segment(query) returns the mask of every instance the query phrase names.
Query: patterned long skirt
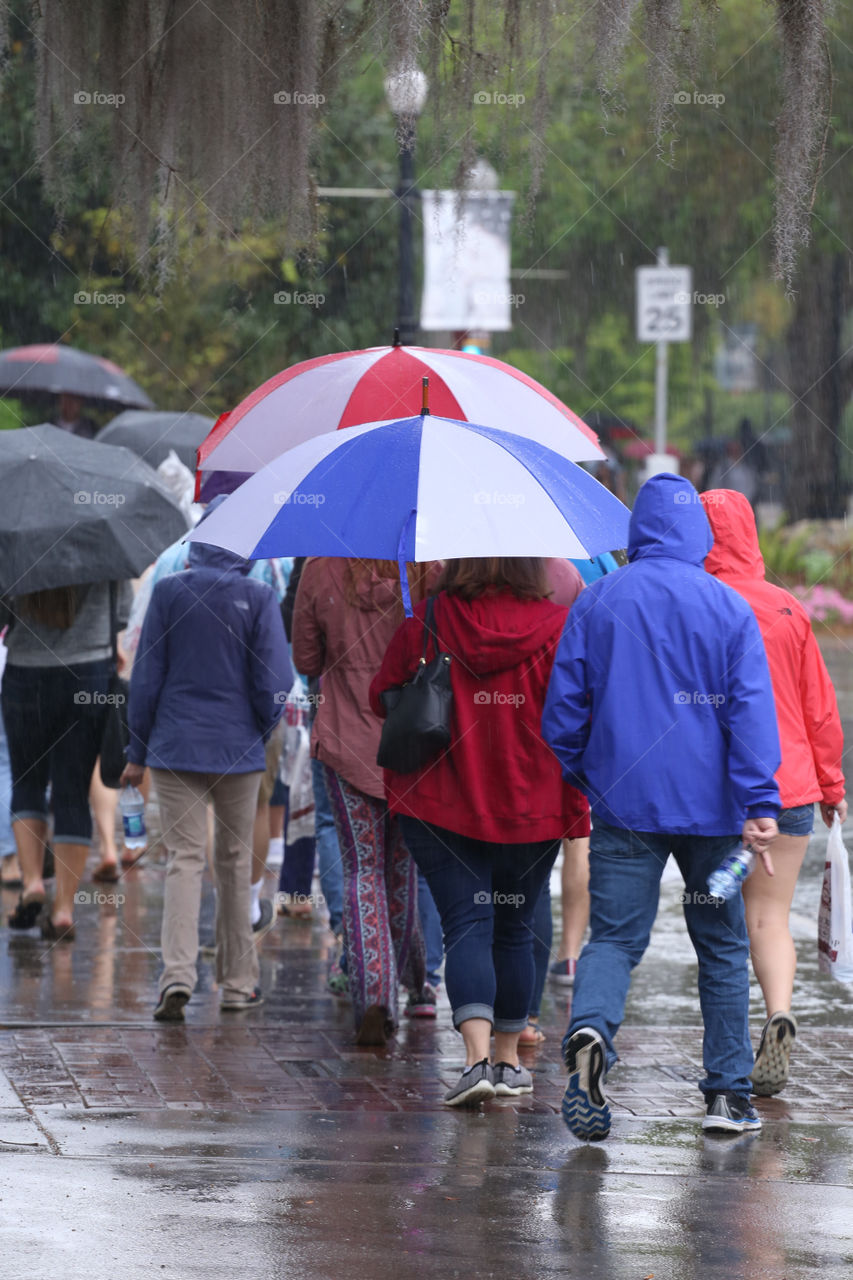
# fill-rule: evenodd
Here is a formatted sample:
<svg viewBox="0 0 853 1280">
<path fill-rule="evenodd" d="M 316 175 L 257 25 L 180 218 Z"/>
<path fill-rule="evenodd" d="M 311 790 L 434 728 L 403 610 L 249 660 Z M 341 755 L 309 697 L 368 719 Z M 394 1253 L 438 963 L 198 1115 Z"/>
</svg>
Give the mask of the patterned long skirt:
<svg viewBox="0 0 853 1280">
<path fill-rule="evenodd" d="M 344 872 L 343 930 L 350 990 L 357 1030 L 368 1007 L 376 1004 L 388 1010 L 388 1015 L 396 1024 L 398 983 L 402 982 L 410 991 L 420 993 L 425 980 L 425 952 L 419 916 L 416 868 L 404 844 L 398 821 L 389 812 L 386 802 L 359 791 L 328 766 L 324 766 L 328 792 L 336 824 Z"/>
</svg>

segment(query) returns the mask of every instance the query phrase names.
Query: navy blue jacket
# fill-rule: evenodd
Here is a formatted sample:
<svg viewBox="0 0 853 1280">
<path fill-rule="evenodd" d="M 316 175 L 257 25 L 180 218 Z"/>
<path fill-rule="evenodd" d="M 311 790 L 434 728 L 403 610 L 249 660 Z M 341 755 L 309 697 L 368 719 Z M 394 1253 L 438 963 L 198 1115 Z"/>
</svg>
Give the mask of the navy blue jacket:
<svg viewBox="0 0 853 1280">
<path fill-rule="evenodd" d="M 280 717 L 294 680 L 276 593 L 266 584 L 246 577 L 252 563 L 216 546 L 193 542 L 189 548 L 189 569 L 157 581 L 145 616 L 131 679 L 129 710 L 130 743 L 127 754 L 130 762 L 169 770 L 225 774 L 265 769 L 265 742 Z"/>
<path fill-rule="evenodd" d="M 620 828 L 674 834 L 737 835 L 747 817 L 777 816 L 780 805 L 774 774 L 781 762 L 776 714 L 763 641 L 751 609 L 737 593 L 706 573 L 702 565 L 714 539 L 696 490 L 683 478 L 663 473 L 641 487 L 630 521 L 629 564 L 587 586 L 571 609 L 554 662 L 542 720 L 543 735 L 561 761 L 565 778 L 588 795 L 593 817 Z"/>
</svg>

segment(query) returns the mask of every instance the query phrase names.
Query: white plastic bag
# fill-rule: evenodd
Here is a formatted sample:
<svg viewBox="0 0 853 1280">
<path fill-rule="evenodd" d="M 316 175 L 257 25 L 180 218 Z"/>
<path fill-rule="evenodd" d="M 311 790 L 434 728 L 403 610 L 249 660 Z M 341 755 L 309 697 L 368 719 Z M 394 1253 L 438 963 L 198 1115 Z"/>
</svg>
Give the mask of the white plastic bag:
<svg viewBox="0 0 853 1280">
<path fill-rule="evenodd" d="M 847 851 L 842 840 L 840 821 L 836 813 L 829 834 L 821 899 L 818 920 L 818 938 L 819 968 L 841 982 L 853 984 L 853 908 L 851 904 L 851 883 Z"/>
</svg>

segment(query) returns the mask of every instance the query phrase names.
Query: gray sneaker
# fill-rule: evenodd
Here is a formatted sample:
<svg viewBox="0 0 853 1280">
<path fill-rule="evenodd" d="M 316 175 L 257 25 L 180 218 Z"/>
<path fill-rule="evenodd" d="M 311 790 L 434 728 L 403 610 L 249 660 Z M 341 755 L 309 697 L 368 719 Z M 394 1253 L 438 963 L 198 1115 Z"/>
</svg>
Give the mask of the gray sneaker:
<svg viewBox="0 0 853 1280">
<path fill-rule="evenodd" d="M 790 1055 L 797 1032 L 797 1020 L 791 1012 L 775 1012 L 767 1021 L 763 1029 L 751 1076 L 754 1094 L 761 1096 L 771 1096 L 780 1092 L 788 1081 Z"/>
<path fill-rule="evenodd" d="M 522 1066 L 514 1066 L 503 1062 L 494 1064 L 493 1073 L 496 1096 L 516 1096 L 533 1093 L 533 1079 L 530 1071 Z"/>
<path fill-rule="evenodd" d="M 486 1058 L 480 1062 L 462 1071 L 459 1081 L 445 1095 L 444 1101 L 448 1105 L 453 1106 L 476 1105 L 481 1101 L 495 1096 L 496 1091 L 493 1079 L 493 1070 Z"/>
</svg>

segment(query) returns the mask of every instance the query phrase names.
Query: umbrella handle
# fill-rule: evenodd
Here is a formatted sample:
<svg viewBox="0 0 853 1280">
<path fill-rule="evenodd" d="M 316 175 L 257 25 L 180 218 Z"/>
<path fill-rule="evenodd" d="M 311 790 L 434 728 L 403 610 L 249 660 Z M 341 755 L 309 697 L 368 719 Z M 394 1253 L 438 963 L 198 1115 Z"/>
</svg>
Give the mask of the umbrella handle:
<svg viewBox="0 0 853 1280">
<path fill-rule="evenodd" d="M 413 509 L 410 513 L 402 530 L 398 542 L 397 557 L 403 606 L 406 617 L 413 616 L 412 603 L 407 574 L 407 561 L 406 548 L 410 535 L 414 536 L 414 527 L 417 515 L 417 511 Z M 411 558 L 414 559 L 414 553 Z"/>
<path fill-rule="evenodd" d="M 429 403 L 429 377 L 425 375 L 422 379 L 422 403 L 421 416 L 427 416 L 430 414 Z"/>
</svg>

